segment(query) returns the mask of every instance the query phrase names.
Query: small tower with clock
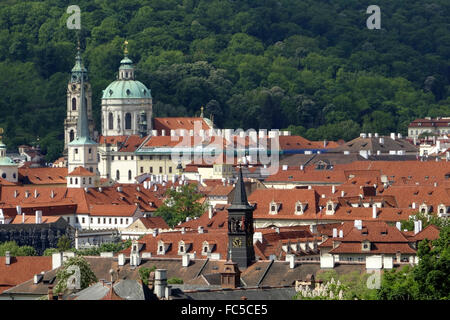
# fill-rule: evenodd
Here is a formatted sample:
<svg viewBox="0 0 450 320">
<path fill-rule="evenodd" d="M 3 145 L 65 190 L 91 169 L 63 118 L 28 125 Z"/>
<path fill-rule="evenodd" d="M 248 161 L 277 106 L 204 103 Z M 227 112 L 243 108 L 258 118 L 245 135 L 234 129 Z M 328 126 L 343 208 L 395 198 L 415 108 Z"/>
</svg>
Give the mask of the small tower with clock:
<svg viewBox="0 0 450 320">
<path fill-rule="evenodd" d="M 244 269 L 254 262 L 255 258 L 253 243 L 253 236 L 254 232 L 253 221 L 253 215 L 254 207 L 248 203 L 242 173 L 242 168 L 239 172 L 238 180 L 235 187 L 233 199 L 231 205 L 228 209 L 228 239 L 229 254 L 228 259 L 238 264 L 239 268 Z"/>
<path fill-rule="evenodd" d="M 75 139 L 77 130 L 77 123 L 80 109 L 81 109 L 81 79 L 82 75 L 85 89 L 85 104 L 87 108 L 90 137 L 94 137 L 94 125 L 92 111 L 92 93 L 91 86 L 89 82 L 87 70 L 83 64 L 79 44 L 75 64 L 72 70 L 70 79 L 68 84 L 67 95 L 67 115 L 64 124 L 64 130 L 65 134 L 64 141 L 65 142 L 64 147 L 65 153 L 67 152 L 68 144 Z"/>
</svg>

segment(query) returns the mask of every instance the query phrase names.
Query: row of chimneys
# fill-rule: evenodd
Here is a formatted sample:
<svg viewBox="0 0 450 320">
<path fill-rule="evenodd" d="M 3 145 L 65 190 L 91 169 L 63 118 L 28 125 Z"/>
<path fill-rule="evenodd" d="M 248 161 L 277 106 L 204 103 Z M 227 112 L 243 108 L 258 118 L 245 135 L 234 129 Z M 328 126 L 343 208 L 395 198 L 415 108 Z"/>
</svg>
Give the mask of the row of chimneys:
<svg viewBox="0 0 450 320">
<path fill-rule="evenodd" d="M 31 194 L 30 191 L 26 190 L 25 193 L 25 198 L 29 198 Z M 39 195 L 38 191 L 36 188 L 34 191 L 34 198 L 37 198 Z M 50 197 L 51 198 L 53 199 L 55 197 L 55 193 L 54 190 L 51 190 Z M 18 190 L 14 190 L 14 198 L 17 198 L 19 194 L 19 192 Z"/>
<path fill-rule="evenodd" d="M 398 139 L 402 139 L 402 137 L 401 133 L 396 134 L 391 132 L 390 137 L 392 140 L 396 140 L 396 136 Z M 360 137 L 363 138 L 372 138 L 372 133 L 367 133 L 369 134 L 364 133 L 360 133 Z M 380 137 L 380 143 L 383 144 L 384 142 L 384 138 Z M 378 133 L 374 133 L 373 137 L 377 138 L 379 137 Z M 383 143 L 382 141 L 381 139 L 383 139 Z"/>
<path fill-rule="evenodd" d="M 208 130 L 200 129 L 197 136 L 199 136 L 203 138 L 215 136 L 218 137 L 224 137 L 229 140 L 233 137 L 239 136 L 237 137 L 243 138 L 248 136 L 255 140 L 259 138 L 264 138 L 268 137 L 271 138 L 279 136 L 290 136 L 292 132 L 288 131 L 282 131 L 275 129 L 267 131 L 266 129 L 261 129 L 258 131 L 252 130 L 248 132 L 240 130 L 238 130 L 233 134 L 234 129 L 210 129 Z M 194 136 L 194 130 L 178 129 L 169 131 L 161 130 L 161 136 L 166 136 L 166 134 L 172 136 Z M 158 130 L 152 130 L 152 136 L 158 136 Z"/>
<path fill-rule="evenodd" d="M 37 224 L 41 224 L 42 222 L 42 210 L 37 210 L 35 213 L 35 223 Z M 25 214 L 26 213 L 22 212 L 22 207 L 18 205 L 19 206 L 16 206 L 17 215 L 22 215 L 22 223 L 25 223 Z"/>
</svg>

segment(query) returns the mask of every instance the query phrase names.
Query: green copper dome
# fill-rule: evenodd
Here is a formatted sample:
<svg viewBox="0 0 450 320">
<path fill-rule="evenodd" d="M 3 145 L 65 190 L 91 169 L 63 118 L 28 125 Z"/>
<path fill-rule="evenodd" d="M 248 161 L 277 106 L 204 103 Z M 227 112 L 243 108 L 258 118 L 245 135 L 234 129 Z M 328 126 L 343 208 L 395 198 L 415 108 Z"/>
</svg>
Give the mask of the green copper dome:
<svg viewBox="0 0 450 320">
<path fill-rule="evenodd" d="M 7 157 L 1 157 L 0 160 L 0 166 L 17 166 L 17 165 L 11 158 Z"/>
<path fill-rule="evenodd" d="M 109 85 L 103 92 L 102 99 L 140 99 L 151 98 L 151 93 L 149 89 L 145 85 L 139 81 L 135 80 L 116 80 Z"/>
</svg>

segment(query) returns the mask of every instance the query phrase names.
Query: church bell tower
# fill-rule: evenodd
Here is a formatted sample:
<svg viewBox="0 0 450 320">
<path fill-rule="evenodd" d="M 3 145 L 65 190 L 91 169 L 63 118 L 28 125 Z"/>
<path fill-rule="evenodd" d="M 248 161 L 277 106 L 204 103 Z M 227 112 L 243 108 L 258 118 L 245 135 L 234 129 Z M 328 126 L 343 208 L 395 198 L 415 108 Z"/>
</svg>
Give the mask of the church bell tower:
<svg viewBox="0 0 450 320">
<path fill-rule="evenodd" d="M 254 232 L 253 221 L 253 215 L 254 207 L 248 203 L 242 174 L 242 170 L 240 167 L 238 179 L 235 187 L 233 199 L 231 205 L 228 209 L 228 250 L 229 254 L 228 259 L 238 264 L 239 268 L 244 269 L 246 268 L 255 261 L 255 256 L 253 244 L 253 236 Z"/>
<path fill-rule="evenodd" d="M 78 47 L 75 64 L 72 70 L 67 90 L 67 115 L 64 124 L 64 130 L 65 134 L 64 141 L 64 153 L 66 153 L 68 148 L 68 144 L 76 138 L 77 126 L 78 119 L 82 105 L 81 100 L 81 79 L 83 76 L 85 101 L 84 102 L 87 107 L 88 124 L 89 128 L 90 136 L 93 137 L 94 131 L 94 125 L 92 111 L 92 93 L 91 86 L 89 82 L 87 70 L 84 66 L 81 57 L 80 48 Z"/>
</svg>

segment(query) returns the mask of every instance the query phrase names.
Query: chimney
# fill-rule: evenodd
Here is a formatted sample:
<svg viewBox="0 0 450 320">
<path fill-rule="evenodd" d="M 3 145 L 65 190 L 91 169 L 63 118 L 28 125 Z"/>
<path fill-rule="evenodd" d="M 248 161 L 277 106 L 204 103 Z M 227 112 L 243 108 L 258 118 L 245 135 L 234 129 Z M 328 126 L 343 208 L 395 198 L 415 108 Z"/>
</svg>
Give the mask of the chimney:
<svg viewBox="0 0 450 320">
<path fill-rule="evenodd" d="M 378 206 L 374 205 L 372 207 L 372 218 L 375 219 L 377 218 L 377 207 Z"/>
<path fill-rule="evenodd" d="M 315 234 L 316 232 L 317 234 L 317 225 L 313 224 L 315 225 L 311 224 L 309 227 L 311 233 Z"/>
<path fill-rule="evenodd" d="M 343 229 L 339 230 L 339 238 L 343 238 L 343 230 L 341 230 Z"/>
<path fill-rule="evenodd" d="M 199 234 L 203 234 L 204 232 L 204 230 L 202 226 L 198 226 L 198 232 Z"/>
<path fill-rule="evenodd" d="M 166 286 L 165 291 L 165 299 L 168 300 L 169 300 L 169 299 L 171 295 L 171 288 L 170 286 Z"/>
<path fill-rule="evenodd" d="M 290 269 L 294 269 L 295 267 L 295 255 L 293 254 L 286 254 L 286 261 L 289 262 L 289 267 Z"/>
<path fill-rule="evenodd" d="M 412 204 L 412 209 L 416 209 L 416 204 L 414 201 Z"/>
<path fill-rule="evenodd" d="M 336 189 L 335 185 L 332 185 L 332 191 L 331 189 L 332 193 L 333 195 L 336 191 Z"/>
<path fill-rule="evenodd" d="M 183 253 L 182 260 L 182 267 L 188 267 L 190 263 L 190 258 L 189 254 L 185 253 L 184 255 Z"/>
<path fill-rule="evenodd" d="M 167 285 L 167 273 L 166 275 L 167 270 L 165 269 L 157 269 L 155 272 L 154 292 L 159 299 L 163 298 L 165 295 L 165 289 Z"/>
<path fill-rule="evenodd" d="M 208 218 L 211 219 L 212 219 L 213 215 L 213 207 L 210 205 L 208 208 Z"/>
<path fill-rule="evenodd" d="M 152 235 L 154 236 L 152 237 L 157 237 L 158 233 L 158 228 L 154 228 L 156 229 L 153 229 Z"/>
<path fill-rule="evenodd" d="M 280 231 L 279 227 L 275 227 L 275 231 L 278 235 L 280 232 Z"/>
<path fill-rule="evenodd" d="M 181 234 L 185 234 L 185 227 L 182 227 L 181 230 Z"/>
<path fill-rule="evenodd" d="M 341 197 L 344 197 L 345 195 L 345 191 L 343 190 L 341 190 Z"/>
<path fill-rule="evenodd" d="M 54 190 L 51 190 L 50 198 L 51 197 L 53 199 L 55 195 Z"/>
<path fill-rule="evenodd" d="M 20 205 L 18 205 L 17 204 L 16 209 L 18 215 L 22 214 L 22 209 Z"/>
<path fill-rule="evenodd" d="M 358 230 L 362 230 L 362 220 L 354 220 L 354 227 L 358 229 Z"/>
<path fill-rule="evenodd" d="M 396 227 L 400 232 L 401 230 L 401 223 L 402 222 L 398 221 L 396 223 Z"/>
<path fill-rule="evenodd" d="M 338 234 L 337 228 L 333 228 L 333 230 L 332 237 L 335 238 L 339 235 Z"/>
<path fill-rule="evenodd" d="M 41 210 L 37 210 L 35 213 L 35 223 L 38 224 L 42 223 L 42 212 Z"/>
<path fill-rule="evenodd" d="M 62 252 L 52 253 L 52 270 L 57 269 L 57 268 L 61 267 L 63 260 L 63 254 Z"/>
<path fill-rule="evenodd" d="M 391 139 L 394 140 L 396 139 L 396 137 L 395 133 L 391 133 L 390 136 Z"/>
<path fill-rule="evenodd" d="M 49 285 L 48 288 L 48 300 L 52 300 L 54 299 L 53 290 L 53 285 Z"/>
<path fill-rule="evenodd" d="M 118 265 L 120 266 L 124 266 L 125 264 L 126 259 L 125 258 L 125 254 L 121 253 L 118 256 Z"/>
<path fill-rule="evenodd" d="M 5 254 L 5 263 L 6 265 L 10 265 L 11 264 L 11 260 L 10 251 L 6 251 Z"/>
<path fill-rule="evenodd" d="M 36 188 L 34 191 L 34 198 L 37 198 L 38 196 L 38 192 Z"/>
<path fill-rule="evenodd" d="M 25 223 L 25 213 L 23 213 L 22 216 L 22 223 Z"/>
<path fill-rule="evenodd" d="M 414 221 L 414 234 L 416 234 L 422 231 L 422 221 L 420 220 L 416 221 Z"/>
</svg>

